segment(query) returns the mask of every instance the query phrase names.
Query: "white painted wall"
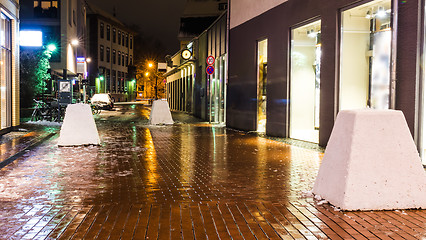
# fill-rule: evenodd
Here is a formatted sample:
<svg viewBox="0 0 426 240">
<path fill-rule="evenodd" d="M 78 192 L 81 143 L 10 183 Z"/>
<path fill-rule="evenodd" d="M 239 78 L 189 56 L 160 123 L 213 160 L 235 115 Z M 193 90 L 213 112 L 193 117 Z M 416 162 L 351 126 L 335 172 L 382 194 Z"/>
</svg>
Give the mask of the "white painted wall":
<svg viewBox="0 0 426 240">
<path fill-rule="evenodd" d="M 255 17 L 260 15 L 265 12 L 287 1 L 288 0 L 230 0 L 230 27 L 231 29 Z"/>
</svg>

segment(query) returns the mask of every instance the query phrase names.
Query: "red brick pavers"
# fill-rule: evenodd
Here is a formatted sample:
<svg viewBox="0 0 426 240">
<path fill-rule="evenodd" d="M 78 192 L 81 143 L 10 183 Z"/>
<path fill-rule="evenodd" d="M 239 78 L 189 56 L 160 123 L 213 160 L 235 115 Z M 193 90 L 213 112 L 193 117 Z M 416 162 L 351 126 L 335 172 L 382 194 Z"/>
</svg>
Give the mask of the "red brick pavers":
<svg viewBox="0 0 426 240">
<path fill-rule="evenodd" d="M 97 119 L 98 128 L 102 141 L 102 146 L 59 148 L 55 145 L 56 137 L 27 153 L 14 164 L 0 171 L 0 239 L 208 239 L 422 239 L 426 239 L 426 210 L 350 212 L 339 212 L 328 204 L 319 205 L 311 198 L 302 197 L 302 192 L 311 190 L 322 157 L 321 153 L 258 137 L 253 135 L 203 123 L 178 123 L 173 126 L 148 126 L 146 121 L 149 111 L 141 106 L 119 106 L 115 112 L 103 111 Z"/>
</svg>

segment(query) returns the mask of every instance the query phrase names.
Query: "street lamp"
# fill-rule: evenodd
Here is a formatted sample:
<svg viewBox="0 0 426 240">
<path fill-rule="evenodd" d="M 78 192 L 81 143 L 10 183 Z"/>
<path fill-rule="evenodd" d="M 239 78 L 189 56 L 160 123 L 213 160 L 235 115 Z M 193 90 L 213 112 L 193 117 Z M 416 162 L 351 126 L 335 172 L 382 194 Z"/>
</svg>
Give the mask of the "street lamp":
<svg viewBox="0 0 426 240">
<path fill-rule="evenodd" d="M 91 61 L 92 61 L 90 57 L 88 58 L 86 58 L 86 62 L 87 66 L 86 64 L 87 69 L 86 73 L 86 84 L 84 84 L 83 85 L 83 103 L 86 103 L 86 93 L 87 95 L 86 89 L 86 85 L 87 83 L 88 85 L 89 78 L 90 80 L 90 74 L 89 76 L 90 71 L 89 66 L 88 66 Z"/>
<path fill-rule="evenodd" d="M 47 50 L 51 52 L 57 51 L 56 50 L 57 48 L 55 44 L 48 44 L 47 46 Z"/>
<path fill-rule="evenodd" d="M 78 56 L 77 58 L 78 53 L 77 48 L 79 44 L 79 40 L 77 39 L 72 39 L 70 43 L 71 43 L 71 44 L 74 48 L 75 52 L 74 56 L 75 62 L 75 67 L 74 71 L 78 76 L 77 72 L 78 64 Z M 81 81 L 79 81 L 78 86 L 79 94 L 81 94 Z M 81 99 L 80 97 L 82 96 L 79 96 L 79 99 Z"/>
<path fill-rule="evenodd" d="M 154 86 L 155 90 L 155 100 L 159 99 L 157 97 L 157 86 L 158 88 L 157 79 L 157 74 L 158 73 L 154 72 L 155 80 L 155 88 Z M 154 63 L 152 62 L 148 62 L 148 68 L 150 68 L 150 69 L 154 67 Z M 146 76 L 148 76 L 147 74 Z"/>
<path fill-rule="evenodd" d="M 79 44 L 79 40 L 77 39 L 73 39 L 71 42 L 72 45 L 74 46 L 78 46 Z"/>
</svg>

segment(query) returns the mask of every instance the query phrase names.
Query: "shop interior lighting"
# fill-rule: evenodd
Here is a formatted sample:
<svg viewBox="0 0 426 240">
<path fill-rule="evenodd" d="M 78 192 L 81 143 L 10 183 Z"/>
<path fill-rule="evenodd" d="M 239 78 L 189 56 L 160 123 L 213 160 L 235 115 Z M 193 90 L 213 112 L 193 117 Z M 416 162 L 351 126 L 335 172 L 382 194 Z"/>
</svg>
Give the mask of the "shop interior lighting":
<svg viewBox="0 0 426 240">
<path fill-rule="evenodd" d="M 369 9 L 366 14 L 365 18 L 370 19 L 373 17 L 371 12 Z"/>
<path fill-rule="evenodd" d="M 379 7 L 377 12 L 376 15 L 378 18 L 382 18 L 386 17 L 386 12 L 384 8 L 383 7 Z"/>
<path fill-rule="evenodd" d="M 308 32 L 308 37 L 313 38 L 315 38 L 317 36 L 318 32 L 317 32 L 312 29 L 309 31 Z"/>
</svg>

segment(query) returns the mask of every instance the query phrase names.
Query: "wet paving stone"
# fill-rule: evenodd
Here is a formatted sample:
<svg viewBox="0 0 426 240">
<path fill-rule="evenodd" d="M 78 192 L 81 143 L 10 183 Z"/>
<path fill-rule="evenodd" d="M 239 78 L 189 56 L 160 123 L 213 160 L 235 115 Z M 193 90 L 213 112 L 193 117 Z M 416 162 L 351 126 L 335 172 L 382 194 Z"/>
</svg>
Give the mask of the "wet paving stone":
<svg viewBox="0 0 426 240">
<path fill-rule="evenodd" d="M 100 146 L 56 147 L 57 136 L 26 153 L 13 164 L 0 171 L 0 239 L 208 239 L 419 239 L 426 238 L 426 210 L 362 212 L 339 212 L 328 204 L 319 205 L 311 198 L 302 197 L 303 192 L 311 190 L 323 155 L 321 151 L 303 148 L 255 135 L 201 122 L 185 114 L 173 114 L 177 123 L 171 126 L 148 126 L 149 108 L 139 105 L 118 105 L 114 111 L 104 111 L 95 119 L 102 142 Z"/>
</svg>

